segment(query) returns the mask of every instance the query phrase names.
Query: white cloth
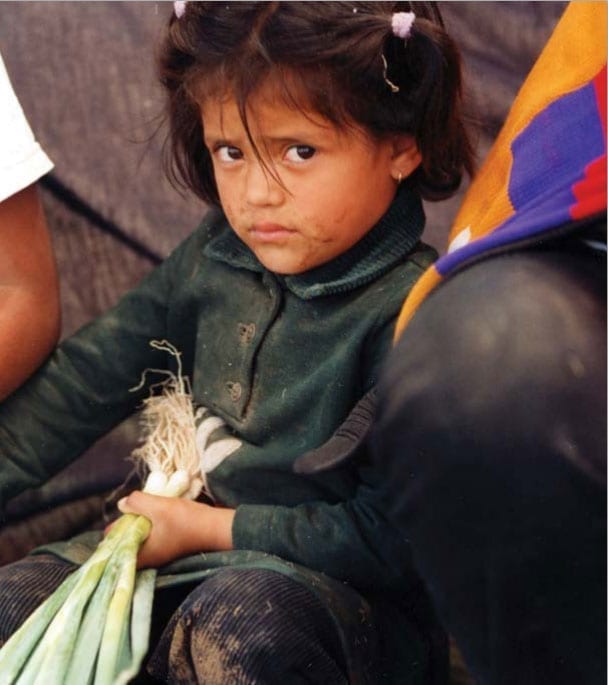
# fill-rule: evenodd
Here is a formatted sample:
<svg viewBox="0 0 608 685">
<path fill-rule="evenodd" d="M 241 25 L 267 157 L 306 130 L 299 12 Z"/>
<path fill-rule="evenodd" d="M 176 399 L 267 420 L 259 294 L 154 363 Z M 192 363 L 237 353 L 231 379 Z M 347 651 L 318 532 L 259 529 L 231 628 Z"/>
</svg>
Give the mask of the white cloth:
<svg viewBox="0 0 608 685">
<path fill-rule="evenodd" d="M 53 164 L 36 140 L 10 82 L 4 63 L 0 54 L 0 202 L 33 183 L 53 168 Z"/>
</svg>

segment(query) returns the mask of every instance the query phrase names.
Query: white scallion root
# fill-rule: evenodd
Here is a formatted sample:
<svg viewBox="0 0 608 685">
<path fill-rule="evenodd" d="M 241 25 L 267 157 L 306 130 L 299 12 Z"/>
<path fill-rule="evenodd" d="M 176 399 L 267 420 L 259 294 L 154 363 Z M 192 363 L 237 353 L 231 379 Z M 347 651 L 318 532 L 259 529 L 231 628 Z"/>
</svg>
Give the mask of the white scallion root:
<svg viewBox="0 0 608 685">
<path fill-rule="evenodd" d="M 167 341 L 150 341 L 151 346 L 159 350 L 168 352 L 177 359 L 177 375 L 168 370 L 150 369 L 143 373 L 141 384 L 132 390 L 140 389 L 145 383 L 146 373 L 152 371 L 164 374 L 166 379 L 150 388 L 161 388 L 160 392 L 145 399 L 140 421 L 142 428 L 142 444 L 133 451 L 131 456 L 136 462 L 143 463 L 150 472 L 144 490 L 156 494 L 167 494 L 195 499 L 200 492 L 203 484 L 200 473 L 200 459 L 196 443 L 196 428 L 194 416 L 194 408 L 189 380 L 182 375 L 181 353 Z"/>
</svg>

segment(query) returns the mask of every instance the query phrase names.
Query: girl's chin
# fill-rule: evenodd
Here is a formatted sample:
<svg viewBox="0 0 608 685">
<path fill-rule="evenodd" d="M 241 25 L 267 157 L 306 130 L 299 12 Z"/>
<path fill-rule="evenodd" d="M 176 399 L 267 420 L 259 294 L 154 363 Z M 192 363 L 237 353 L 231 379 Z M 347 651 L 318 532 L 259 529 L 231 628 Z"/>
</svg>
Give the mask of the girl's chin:
<svg viewBox="0 0 608 685">
<path fill-rule="evenodd" d="M 292 276 L 297 275 L 309 270 L 307 267 L 300 267 L 284 263 L 282 260 L 263 260 L 259 260 L 268 271 L 280 276 Z"/>
<path fill-rule="evenodd" d="M 309 265 L 308 261 L 297 255 L 293 255 L 281 248 L 261 248 L 257 245 L 254 252 L 259 261 L 266 269 L 278 275 L 287 276 L 300 274 L 311 269 L 314 265 Z"/>
</svg>

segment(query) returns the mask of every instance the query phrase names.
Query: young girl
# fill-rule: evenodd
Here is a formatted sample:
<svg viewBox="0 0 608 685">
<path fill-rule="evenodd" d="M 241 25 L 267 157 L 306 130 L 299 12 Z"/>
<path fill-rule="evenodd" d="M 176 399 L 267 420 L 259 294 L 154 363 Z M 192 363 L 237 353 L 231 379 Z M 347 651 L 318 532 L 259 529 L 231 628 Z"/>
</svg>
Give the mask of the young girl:
<svg viewBox="0 0 608 685">
<path fill-rule="evenodd" d="M 195 233 L 117 306 L 64 342 L 37 376 L 0 409 L 0 491 L 4 498 L 44 481 L 136 408 L 149 391 L 131 392 L 145 369 L 172 365 L 148 344 L 153 339 L 167 339 L 180 350 L 196 403 L 223 421 L 202 443 L 223 441 L 212 460 L 201 454 L 206 501 L 188 502 L 132 493 L 120 509 L 145 514 L 154 524 L 140 555 L 140 566 L 162 567 L 156 621 L 164 630 L 151 655 L 147 670 L 164 682 L 261 683 L 428 682 L 432 665 L 423 597 L 406 542 L 377 512 L 372 496 L 375 473 L 363 462 L 317 477 L 297 476 L 292 467 L 295 458 L 326 441 L 364 393 L 375 385 L 403 298 L 434 256 L 420 241 L 424 220 L 420 199 L 449 197 L 471 166 L 471 152 L 461 117 L 459 56 L 435 9 L 424 4 L 325 2 L 246 3 L 178 3 L 161 46 L 160 77 L 167 92 L 173 174 L 213 207 Z M 4 598 L 19 593 L 19 607 L 0 599 L 3 638 L 83 557 L 84 540 L 78 545 L 58 545 L 3 570 L 0 586 Z"/>
</svg>

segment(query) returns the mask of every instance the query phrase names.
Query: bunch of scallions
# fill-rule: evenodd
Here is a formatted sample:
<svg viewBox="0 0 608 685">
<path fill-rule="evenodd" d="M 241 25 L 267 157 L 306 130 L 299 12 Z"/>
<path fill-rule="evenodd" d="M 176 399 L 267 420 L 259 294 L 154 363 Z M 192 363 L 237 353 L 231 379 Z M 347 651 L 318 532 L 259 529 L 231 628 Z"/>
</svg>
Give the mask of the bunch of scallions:
<svg viewBox="0 0 608 685">
<path fill-rule="evenodd" d="M 119 517 L 88 560 L 65 580 L 52 595 L 33 612 L 0 650 L 0 676 L 2 685 L 115 685 L 127 683 L 138 673 L 148 647 L 152 605 L 156 576 L 155 569 L 135 570 L 138 550 L 150 531 L 150 521 L 142 516 L 126 514 Z M 143 444 L 131 454 L 149 470 L 143 491 L 164 496 L 196 498 L 202 487 L 195 437 L 194 413 L 189 382 L 183 376 L 179 352 L 168 341 L 151 341 L 150 345 L 177 358 L 177 375 L 167 371 L 151 369 L 166 374 L 166 379 L 157 385 L 163 389 L 145 400 L 142 412 Z"/>
</svg>

